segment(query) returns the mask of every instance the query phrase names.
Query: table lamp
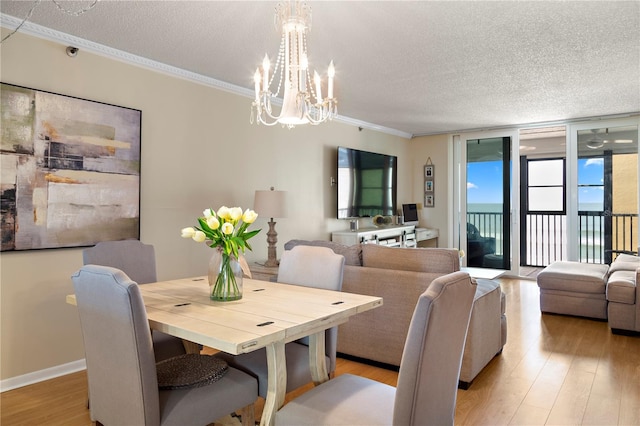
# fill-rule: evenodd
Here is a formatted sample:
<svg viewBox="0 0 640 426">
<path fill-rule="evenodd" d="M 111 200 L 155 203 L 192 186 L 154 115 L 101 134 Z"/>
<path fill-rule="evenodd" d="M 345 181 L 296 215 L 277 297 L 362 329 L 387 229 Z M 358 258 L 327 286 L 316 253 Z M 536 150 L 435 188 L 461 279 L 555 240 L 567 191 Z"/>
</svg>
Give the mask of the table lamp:
<svg viewBox="0 0 640 426">
<path fill-rule="evenodd" d="M 276 253 L 277 233 L 275 229 L 276 222 L 274 222 L 274 218 L 286 218 L 285 197 L 287 191 L 276 191 L 272 186 L 270 190 L 255 190 L 254 209 L 259 216 L 270 217 L 269 226 L 269 231 L 267 232 L 268 252 L 268 258 L 264 265 L 268 267 L 277 267 L 279 263 L 277 259 Z"/>
</svg>

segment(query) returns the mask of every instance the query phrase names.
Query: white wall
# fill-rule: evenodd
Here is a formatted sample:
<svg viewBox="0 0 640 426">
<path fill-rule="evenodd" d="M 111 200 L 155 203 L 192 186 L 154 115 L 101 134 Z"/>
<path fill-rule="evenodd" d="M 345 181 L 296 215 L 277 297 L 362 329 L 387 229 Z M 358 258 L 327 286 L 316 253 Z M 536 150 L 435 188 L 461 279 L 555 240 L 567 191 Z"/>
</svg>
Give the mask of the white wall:
<svg viewBox="0 0 640 426">
<path fill-rule="evenodd" d="M 255 189 L 267 189 L 272 186 L 289 192 L 289 218 L 278 220 L 279 254 L 285 241 L 293 238 L 330 239 L 330 231 L 348 229 L 348 224 L 335 219 L 335 188 L 330 186 L 330 177 L 335 176 L 336 146 L 341 145 L 399 156 L 399 204 L 414 201 L 414 165 L 412 142 L 402 138 L 334 122 L 315 127 L 305 126 L 291 130 L 249 124 L 250 99 L 82 51 L 73 59 L 64 54 L 66 46 L 17 33 L 1 46 L 0 78 L 3 82 L 142 110 L 141 241 L 155 245 L 159 278 L 164 279 L 205 274 L 210 251 L 206 246 L 180 238 L 180 228 L 194 224 L 202 209 L 221 205 L 251 207 Z M 82 265 L 81 248 L 0 253 L 1 303 L 1 379 L 13 378 L 84 358 L 77 311 L 65 303 L 65 295 L 73 292 L 69 276 Z M 249 261 L 266 259 L 266 218 L 259 218 L 255 225 L 264 231 L 252 240 L 254 252 L 246 254 Z M 435 217 L 427 216 L 427 223 L 439 224 Z"/>
<path fill-rule="evenodd" d="M 453 190 L 450 173 L 451 165 L 453 160 L 449 135 L 436 135 L 419 137 L 411 139 L 410 146 L 413 174 L 412 196 L 415 203 L 421 203 L 422 208 L 419 212 L 420 226 L 429 228 L 438 229 L 440 236 L 438 240 L 439 247 L 453 247 L 458 245 L 451 242 L 447 227 L 452 226 L 453 214 L 450 202 Z M 433 180 L 434 184 L 434 198 L 435 202 L 433 207 L 424 207 L 424 167 L 429 159 L 434 166 L 435 175 Z"/>
</svg>

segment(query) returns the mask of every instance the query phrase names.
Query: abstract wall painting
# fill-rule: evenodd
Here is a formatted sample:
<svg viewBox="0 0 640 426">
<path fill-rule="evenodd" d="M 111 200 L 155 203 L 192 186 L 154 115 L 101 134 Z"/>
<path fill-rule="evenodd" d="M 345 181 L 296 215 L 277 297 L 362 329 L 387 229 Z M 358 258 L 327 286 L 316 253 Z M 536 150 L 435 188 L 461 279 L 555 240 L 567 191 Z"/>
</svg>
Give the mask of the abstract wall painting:
<svg viewBox="0 0 640 426">
<path fill-rule="evenodd" d="M 101 241 L 129 239 L 139 239 L 141 111 L 8 84 L 0 83 L 0 173 L 1 251 L 8 251 L 89 246 Z"/>
</svg>

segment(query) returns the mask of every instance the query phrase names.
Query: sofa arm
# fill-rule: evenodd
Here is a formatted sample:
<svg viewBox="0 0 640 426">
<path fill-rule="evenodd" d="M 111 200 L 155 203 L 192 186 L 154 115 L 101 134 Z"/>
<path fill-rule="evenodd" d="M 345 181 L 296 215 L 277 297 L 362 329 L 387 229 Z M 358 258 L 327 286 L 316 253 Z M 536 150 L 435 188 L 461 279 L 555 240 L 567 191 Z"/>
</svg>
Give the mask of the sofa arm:
<svg viewBox="0 0 640 426">
<path fill-rule="evenodd" d="M 383 305 L 376 309 L 365 312 L 350 318 L 348 322 L 339 326 L 338 339 L 338 352 L 383 363 L 399 366 L 413 310 L 418 299 L 434 279 L 444 274 L 395 270 L 353 266 L 345 266 L 342 291 L 360 294 L 383 297 Z"/>
</svg>

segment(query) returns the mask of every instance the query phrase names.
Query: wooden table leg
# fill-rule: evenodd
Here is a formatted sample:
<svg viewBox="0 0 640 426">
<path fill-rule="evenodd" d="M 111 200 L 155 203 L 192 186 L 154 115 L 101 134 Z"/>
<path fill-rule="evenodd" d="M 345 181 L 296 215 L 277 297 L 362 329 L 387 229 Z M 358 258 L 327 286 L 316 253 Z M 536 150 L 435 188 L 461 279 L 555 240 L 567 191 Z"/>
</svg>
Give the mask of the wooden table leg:
<svg viewBox="0 0 640 426">
<path fill-rule="evenodd" d="M 266 346 L 266 352 L 268 368 L 268 389 L 260 424 L 262 426 L 270 426 L 274 425 L 276 411 L 284 404 L 286 389 L 287 375 L 286 370 L 285 347 L 284 342 L 278 341 Z"/>
<path fill-rule="evenodd" d="M 325 358 L 326 357 L 325 350 L 325 331 L 319 332 L 309 336 L 309 355 L 310 369 L 313 381 L 316 386 L 328 380 L 328 375 Z"/>
<path fill-rule="evenodd" d="M 185 349 L 186 353 L 193 354 L 199 354 L 201 350 L 201 346 L 200 345 L 190 341 L 186 340 L 183 339 L 182 342 Z"/>
</svg>

